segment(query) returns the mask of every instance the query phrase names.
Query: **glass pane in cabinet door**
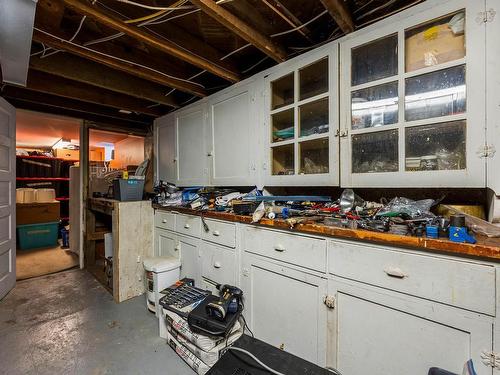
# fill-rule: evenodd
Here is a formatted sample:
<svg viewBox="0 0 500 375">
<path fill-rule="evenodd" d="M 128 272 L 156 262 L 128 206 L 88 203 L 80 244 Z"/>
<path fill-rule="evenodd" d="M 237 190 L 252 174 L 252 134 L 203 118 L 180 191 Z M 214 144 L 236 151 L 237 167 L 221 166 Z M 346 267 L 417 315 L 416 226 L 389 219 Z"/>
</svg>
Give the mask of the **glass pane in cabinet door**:
<svg viewBox="0 0 500 375">
<path fill-rule="evenodd" d="M 272 142 L 277 142 L 293 138 L 294 136 L 294 109 L 292 108 L 287 110 L 280 112 L 271 115 L 272 129 Z"/>
<path fill-rule="evenodd" d="M 328 98 L 327 98 L 301 105 L 299 108 L 299 131 L 301 137 L 328 132 L 329 128 Z"/>
<path fill-rule="evenodd" d="M 455 121 L 442 123 L 411 127 L 406 128 L 405 133 L 405 171 L 451 170 L 458 170 L 466 168 L 466 121 Z"/>
<path fill-rule="evenodd" d="M 321 60 L 299 70 L 300 92 L 300 100 L 302 100 L 324 93 L 328 91 L 328 57 Z"/>
<path fill-rule="evenodd" d="M 398 36 L 395 34 L 363 45 L 352 49 L 351 54 L 351 86 L 354 86 L 384 78 L 393 76 L 398 73 Z"/>
<path fill-rule="evenodd" d="M 271 109 L 275 109 L 294 103 L 294 73 L 290 74 L 272 82 L 271 83 Z"/>
<path fill-rule="evenodd" d="M 406 79 L 405 100 L 405 119 L 409 121 L 464 113 L 466 110 L 466 102 L 465 65 L 462 65 Z"/>
<path fill-rule="evenodd" d="M 395 172 L 399 170 L 398 155 L 398 130 L 390 130 L 388 131 L 374 132 L 352 135 L 352 173 Z"/>
<path fill-rule="evenodd" d="M 322 138 L 313 140 L 301 142 L 299 144 L 299 153 L 300 165 L 299 174 L 321 174 L 329 172 L 329 145 L 328 138 Z"/>
<path fill-rule="evenodd" d="M 405 64 L 407 72 L 463 58 L 466 54 L 465 41 L 465 11 L 462 11 L 436 19 L 424 24 L 405 31 Z"/>
<path fill-rule="evenodd" d="M 374 127 L 397 123 L 398 121 L 398 81 L 389 83 L 364 89 L 353 91 L 351 95 L 352 119 L 352 130 Z"/>
<path fill-rule="evenodd" d="M 295 173 L 294 150 L 294 144 L 285 145 L 272 148 L 272 175 L 292 175 Z"/>
</svg>

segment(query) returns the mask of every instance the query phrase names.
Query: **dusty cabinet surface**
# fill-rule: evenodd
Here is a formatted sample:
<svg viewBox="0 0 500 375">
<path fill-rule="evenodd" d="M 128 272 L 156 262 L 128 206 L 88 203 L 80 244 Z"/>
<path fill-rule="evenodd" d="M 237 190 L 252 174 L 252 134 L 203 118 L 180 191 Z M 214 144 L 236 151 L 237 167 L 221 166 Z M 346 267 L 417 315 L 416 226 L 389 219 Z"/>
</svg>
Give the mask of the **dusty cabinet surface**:
<svg viewBox="0 0 500 375">
<path fill-rule="evenodd" d="M 157 179 L 174 183 L 177 183 L 177 167 L 176 144 L 175 121 L 174 115 L 168 115 L 155 120 L 155 130 L 156 166 L 156 175 Z"/>
<path fill-rule="evenodd" d="M 241 285 L 244 292 L 246 315 L 252 330 L 256 337 L 278 347 L 321 366 L 325 366 L 326 314 L 326 308 L 322 301 L 326 291 L 326 280 L 317 276 L 290 268 L 247 253 L 243 257 L 242 266 Z"/>
<path fill-rule="evenodd" d="M 201 103 L 180 111 L 176 113 L 176 126 L 175 130 L 176 134 L 177 172 L 177 182 L 179 186 L 207 185 L 209 181 L 206 145 L 206 123 L 207 115 L 205 103 Z"/>
<path fill-rule="evenodd" d="M 428 373 L 430 367 L 439 367 L 455 373 L 461 373 L 464 364 L 468 359 L 473 359 L 476 371 L 480 375 L 492 374 L 492 368 L 481 363 L 481 352 L 492 347 L 492 319 L 463 310 L 452 308 L 424 300 L 419 300 L 388 291 L 383 291 L 354 282 L 335 280 L 328 280 L 328 295 L 334 297 L 334 308 L 329 311 L 329 330 L 331 334 L 328 343 L 328 363 L 345 375 L 366 374 L 380 375 L 393 374 L 419 375 Z"/>
<path fill-rule="evenodd" d="M 257 119 L 257 110 L 255 102 L 255 94 L 253 85 L 248 83 L 242 86 L 237 86 L 229 91 L 222 94 L 216 94 L 209 102 L 209 117 L 211 137 L 208 153 L 211 157 L 211 184 L 216 186 L 229 185 L 251 185 L 256 183 L 256 152 L 258 137 L 256 137 Z"/>
<path fill-rule="evenodd" d="M 155 237 L 154 241 L 155 251 L 155 256 L 164 257 L 174 257 L 179 258 L 180 254 L 179 249 L 180 249 L 180 245 L 176 235 L 169 231 L 159 228 L 155 228 Z"/>
<path fill-rule="evenodd" d="M 183 236 L 178 236 L 178 242 L 180 247 L 181 257 L 181 278 L 187 277 L 190 278 L 194 278 L 196 283 L 200 285 L 201 279 L 200 275 L 199 248 L 200 240 L 196 238 L 191 238 Z"/>
</svg>

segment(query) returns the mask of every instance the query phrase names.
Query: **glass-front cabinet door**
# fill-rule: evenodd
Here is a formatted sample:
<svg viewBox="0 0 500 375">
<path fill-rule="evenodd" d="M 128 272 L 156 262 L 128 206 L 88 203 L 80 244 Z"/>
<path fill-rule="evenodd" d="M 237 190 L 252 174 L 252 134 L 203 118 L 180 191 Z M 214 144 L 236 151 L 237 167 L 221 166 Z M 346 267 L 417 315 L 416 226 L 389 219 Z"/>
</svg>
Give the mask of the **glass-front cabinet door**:
<svg viewBox="0 0 500 375">
<path fill-rule="evenodd" d="M 482 1 L 463 0 L 442 2 L 433 1 L 415 7 L 413 13 L 405 12 L 367 29 L 342 44 L 341 55 L 341 144 L 342 186 L 377 187 L 480 187 L 485 185 L 485 161 L 480 157 L 485 138 L 485 124 L 484 23 L 477 22 L 478 13 L 484 11 Z"/>
<path fill-rule="evenodd" d="M 295 59 L 280 65 L 278 69 L 265 78 L 265 143 L 268 151 L 264 165 L 266 185 L 338 185 L 339 181 L 338 159 L 339 155 L 338 130 L 338 104 L 337 95 L 338 79 L 337 44 L 330 44 L 299 60 Z"/>
</svg>

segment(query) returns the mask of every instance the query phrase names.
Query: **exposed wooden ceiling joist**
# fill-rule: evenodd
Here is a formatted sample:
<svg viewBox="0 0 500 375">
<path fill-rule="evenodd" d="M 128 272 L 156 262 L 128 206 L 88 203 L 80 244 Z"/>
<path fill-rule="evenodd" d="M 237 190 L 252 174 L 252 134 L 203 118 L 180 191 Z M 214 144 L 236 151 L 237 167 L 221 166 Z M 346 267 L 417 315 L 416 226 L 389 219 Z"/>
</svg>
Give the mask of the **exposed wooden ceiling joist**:
<svg viewBox="0 0 500 375">
<path fill-rule="evenodd" d="M 351 14 L 347 6 L 343 0 L 321 0 L 323 5 L 329 12 L 331 16 L 335 21 L 343 32 L 346 34 L 350 33 L 354 31 L 354 22 Z"/>
<path fill-rule="evenodd" d="M 135 77 L 84 59 L 68 54 L 60 53 L 46 58 L 32 57 L 30 63 L 30 68 L 39 71 L 47 73 L 112 91 L 176 108 L 180 107 L 172 96 L 164 96 L 167 90 L 163 87 Z"/>
<path fill-rule="evenodd" d="M 105 14 L 95 7 L 89 6 L 78 0 L 63 0 L 66 6 L 75 11 L 107 26 L 143 42 L 148 45 L 161 51 L 223 78 L 231 82 L 237 82 L 239 79 L 239 74 L 227 62 L 221 61 L 213 61 L 209 59 L 169 41 L 158 37 L 139 28 L 139 27 L 127 24 L 116 18 Z"/>
<path fill-rule="evenodd" d="M 305 26 L 301 26 L 303 25 L 301 21 L 287 8 L 282 4 L 280 0 L 263 0 L 264 3 L 289 24 L 293 27 L 301 27 L 297 31 L 307 39 L 308 41 L 312 42 L 310 30 Z"/>
<path fill-rule="evenodd" d="M 146 115 L 128 114 L 122 114 L 112 108 L 62 97 L 30 90 L 29 89 L 12 86 L 5 86 L 0 93 L 0 95 L 11 102 L 16 101 L 23 104 L 20 108 L 32 107 L 36 105 L 39 110 L 46 107 L 49 113 L 57 113 L 58 110 L 71 111 L 73 117 L 92 120 L 94 121 L 115 120 L 123 124 L 142 126 L 151 124 L 154 118 Z"/>
<path fill-rule="evenodd" d="M 165 113 L 159 108 L 147 108 L 148 103 L 129 96 L 102 89 L 98 90 L 93 86 L 76 82 L 34 70 L 30 70 L 28 77 L 28 82 L 27 87 L 32 90 L 83 101 L 129 111 L 150 115 L 155 117 L 160 116 Z"/>
<path fill-rule="evenodd" d="M 221 6 L 216 4 L 213 0 L 191 0 L 191 3 L 197 6 L 205 13 L 219 22 L 233 32 L 259 49 L 277 62 L 283 62 L 286 60 L 287 56 L 285 49 L 274 42 L 268 37 L 262 34 Z"/>
<path fill-rule="evenodd" d="M 149 80 L 166 86 L 175 88 L 201 97 L 207 95 L 203 88 L 196 84 L 179 80 L 142 67 L 135 64 L 116 59 L 66 41 L 62 38 L 54 37 L 42 31 L 35 29 L 33 33 L 33 40 L 51 47 L 55 49 L 66 51 L 78 56 L 103 64 L 111 68 L 116 69 L 143 79 Z"/>
</svg>

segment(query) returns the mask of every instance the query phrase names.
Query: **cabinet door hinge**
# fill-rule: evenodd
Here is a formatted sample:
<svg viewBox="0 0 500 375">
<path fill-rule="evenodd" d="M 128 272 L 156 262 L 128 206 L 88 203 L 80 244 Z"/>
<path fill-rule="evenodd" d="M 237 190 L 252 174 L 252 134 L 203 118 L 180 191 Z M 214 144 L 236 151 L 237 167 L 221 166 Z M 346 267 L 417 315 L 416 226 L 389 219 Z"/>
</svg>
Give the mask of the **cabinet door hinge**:
<svg viewBox="0 0 500 375">
<path fill-rule="evenodd" d="M 331 309 L 335 309 L 335 298 L 334 296 L 326 295 L 323 300 L 323 302 L 327 307 Z"/>
<path fill-rule="evenodd" d="M 485 146 L 481 146 L 478 151 L 477 154 L 480 158 L 493 158 L 496 152 L 495 146 L 493 145 L 483 145 Z"/>
<path fill-rule="evenodd" d="M 495 368 L 496 369 L 500 369 L 500 353 L 491 351 L 483 351 L 481 354 L 481 360 L 484 365 Z"/>
<path fill-rule="evenodd" d="M 494 20 L 496 15 L 496 11 L 492 8 L 490 8 L 490 9 L 483 12 L 480 12 L 477 14 L 476 21 L 478 24 L 494 22 L 492 21 Z"/>
</svg>

